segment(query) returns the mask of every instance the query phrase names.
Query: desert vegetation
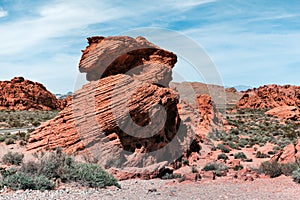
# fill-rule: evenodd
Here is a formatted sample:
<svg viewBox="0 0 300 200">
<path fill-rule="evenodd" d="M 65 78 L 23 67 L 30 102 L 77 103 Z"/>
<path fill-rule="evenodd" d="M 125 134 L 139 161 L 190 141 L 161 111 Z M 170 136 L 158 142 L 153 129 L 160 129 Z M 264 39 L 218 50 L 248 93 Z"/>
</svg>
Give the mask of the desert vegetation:
<svg viewBox="0 0 300 200">
<path fill-rule="evenodd" d="M 36 161 L 31 161 L 23 162 L 24 154 L 8 152 L 2 159 L 2 163 L 12 166 L 5 168 L 1 168 L 0 171 L 1 175 L 0 184 L 1 187 L 7 186 L 13 190 L 25 189 L 40 190 L 51 190 L 56 188 L 62 183 L 70 183 L 75 182 L 85 187 L 102 188 L 109 186 L 115 186 L 120 187 L 116 179 L 111 175 L 105 172 L 100 166 L 96 164 L 82 163 L 74 161 L 73 157 L 66 155 L 59 147 L 55 152 L 49 153 L 35 153 Z"/>
<path fill-rule="evenodd" d="M 224 145 L 228 145 L 230 148 L 239 150 L 242 148 L 251 148 L 255 145 L 264 146 L 268 142 L 275 145 L 273 151 L 268 152 L 269 156 L 275 154 L 276 152 L 291 143 L 295 143 L 300 136 L 300 124 L 289 120 L 283 122 L 278 119 L 274 117 L 269 116 L 265 114 L 265 110 L 261 109 L 240 109 L 235 113 L 229 113 L 226 118 L 228 122 L 233 128 L 228 132 L 215 130 L 209 134 L 209 138 L 213 140 L 221 141 L 217 148 L 221 149 L 223 153 L 228 153 L 228 149 L 224 149 Z M 263 155 L 260 151 L 258 157 L 267 157 L 268 155 Z"/>
<path fill-rule="evenodd" d="M 5 128 L 14 128 L 33 127 L 31 126 L 36 127 L 40 125 L 41 123 L 53 118 L 57 115 L 58 111 L 12 111 L 6 110 L 8 111 L 0 111 L 0 127 Z"/>
</svg>

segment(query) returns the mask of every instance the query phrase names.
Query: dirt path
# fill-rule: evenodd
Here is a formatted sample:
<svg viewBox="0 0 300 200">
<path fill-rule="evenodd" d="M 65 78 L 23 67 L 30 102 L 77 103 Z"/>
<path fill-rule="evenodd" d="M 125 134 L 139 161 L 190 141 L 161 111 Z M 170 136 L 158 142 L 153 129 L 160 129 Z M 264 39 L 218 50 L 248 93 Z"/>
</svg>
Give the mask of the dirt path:
<svg viewBox="0 0 300 200">
<path fill-rule="evenodd" d="M 164 181 L 160 180 L 129 180 L 120 182 L 122 186 L 122 189 L 113 188 L 96 190 L 92 189 L 86 189 L 82 188 L 75 189 L 75 187 L 64 187 L 58 190 L 42 192 L 38 191 L 26 191 L 10 192 L 3 190 L 0 194 L 0 199 L 65 199 L 69 200 L 82 199 L 105 199 L 109 200 L 114 199 L 129 199 L 127 200 L 141 199 L 145 200 L 152 199 L 180 199 L 187 200 L 192 199 L 199 200 L 203 199 L 207 200 L 228 199 L 235 199 L 240 200 L 247 199 L 251 200 L 278 199 L 292 200 L 299 199 L 300 195 L 300 185 L 293 182 L 290 177 L 283 176 L 273 179 L 258 179 L 252 182 L 246 182 L 224 178 L 220 178 L 214 181 L 201 181 L 197 183 L 183 182 L 184 183 L 173 182 L 173 180 Z"/>
</svg>

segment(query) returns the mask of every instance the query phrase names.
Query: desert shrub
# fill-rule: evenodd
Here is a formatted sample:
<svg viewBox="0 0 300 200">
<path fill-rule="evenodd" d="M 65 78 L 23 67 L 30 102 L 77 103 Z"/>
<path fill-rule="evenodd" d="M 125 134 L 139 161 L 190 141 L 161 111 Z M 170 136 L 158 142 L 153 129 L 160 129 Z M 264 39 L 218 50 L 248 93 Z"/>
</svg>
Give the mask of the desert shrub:
<svg viewBox="0 0 300 200">
<path fill-rule="evenodd" d="M 228 146 L 233 149 L 237 149 L 238 147 L 235 143 L 231 142 L 228 142 Z"/>
<path fill-rule="evenodd" d="M 2 161 L 4 164 L 15 165 L 20 165 L 22 163 L 24 156 L 24 154 L 20 153 L 15 152 L 17 153 L 15 153 L 9 152 L 2 157 Z"/>
<path fill-rule="evenodd" d="M 282 149 L 278 146 L 274 146 L 273 149 L 274 151 L 278 151 Z"/>
<path fill-rule="evenodd" d="M 230 151 L 230 149 L 224 145 L 222 144 L 218 144 L 217 148 L 219 149 L 224 153 L 229 153 Z"/>
<path fill-rule="evenodd" d="M 235 128 L 231 129 L 230 130 L 230 134 L 239 135 L 239 130 Z"/>
<path fill-rule="evenodd" d="M 22 163 L 22 165 L 20 169 L 21 172 L 29 174 L 37 174 L 39 170 L 39 166 L 40 167 L 36 162 L 32 161 L 27 161 L 29 162 Z"/>
<path fill-rule="evenodd" d="M 298 169 L 293 171 L 292 173 L 292 177 L 293 179 L 296 183 L 300 183 L 300 168 L 298 168 Z"/>
<path fill-rule="evenodd" d="M 5 142 L 6 145 L 14 144 L 15 143 L 15 139 L 11 138 L 6 138 L 4 142 Z"/>
<path fill-rule="evenodd" d="M 99 165 L 95 164 L 75 163 L 74 163 L 65 171 L 64 178 L 77 182 L 84 186 L 96 188 L 103 188 L 107 186 L 116 186 L 120 188 L 120 186 L 117 182 L 117 181 L 114 177 L 103 170 Z"/>
<path fill-rule="evenodd" d="M 32 121 L 32 125 L 36 127 L 40 126 L 42 124 L 38 121 L 34 121 L 33 123 Z"/>
<path fill-rule="evenodd" d="M 242 165 L 236 165 L 233 169 L 236 171 L 238 171 L 244 168 Z"/>
<path fill-rule="evenodd" d="M 55 188 L 55 184 L 44 176 L 31 176 L 27 174 L 21 173 L 15 173 L 15 174 L 8 176 L 6 176 L 3 180 L 3 185 L 8 187 L 12 189 L 13 190 L 20 190 L 20 189 L 24 190 L 28 189 L 37 190 L 51 190 Z"/>
<path fill-rule="evenodd" d="M 235 154 L 234 153 L 234 158 L 237 159 L 247 159 L 247 157 L 243 152 L 239 152 Z"/>
<path fill-rule="evenodd" d="M 284 163 L 286 164 L 281 164 L 280 166 L 281 170 L 284 175 L 288 176 L 292 175 L 293 171 L 295 171 L 299 167 L 297 163 Z"/>
<path fill-rule="evenodd" d="M 268 158 L 269 156 L 268 155 L 263 153 L 259 151 L 256 153 L 256 158 Z"/>
<path fill-rule="evenodd" d="M 267 161 L 262 163 L 261 164 L 259 168 L 260 172 L 270 176 L 272 178 L 280 176 L 282 173 L 281 167 L 279 163 L 275 161 L 271 162 Z"/>
<path fill-rule="evenodd" d="M 217 158 L 219 161 L 220 159 L 227 160 L 228 158 L 229 157 L 225 154 L 219 154 Z"/>
<path fill-rule="evenodd" d="M 183 165 L 189 165 L 189 161 L 186 159 L 185 158 L 182 162 Z"/>
<path fill-rule="evenodd" d="M 216 162 L 213 162 L 206 164 L 203 168 L 202 170 L 207 171 L 227 171 L 228 169 L 228 167 L 224 164 Z"/>
<path fill-rule="evenodd" d="M 268 153 L 267 151 L 268 155 L 275 155 L 277 153 L 274 151 L 268 151 Z"/>
<path fill-rule="evenodd" d="M 166 173 L 165 175 L 160 178 L 164 180 L 170 179 L 173 179 L 182 178 L 181 175 L 177 174 L 170 173 Z"/>
<path fill-rule="evenodd" d="M 248 140 L 246 138 L 242 138 L 242 140 L 241 138 L 238 144 L 239 146 L 243 148 L 244 147 L 248 144 Z"/>
<path fill-rule="evenodd" d="M 7 169 L 0 167 L 0 173 L 2 177 L 3 178 L 4 178 L 11 175 L 15 174 L 17 171 L 15 168 L 11 168 Z M 1 181 L 3 181 L 2 178 Z"/>
<path fill-rule="evenodd" d="M 33 128 L 29 128 L 31 129 L 27 129 L 28 134 L 29 133 L 31 133 L 36 130 Z"/>
<path fill-rule="evenodd" d="M 117 181 L 114 177 L 103 170 L 99 165 L 95 164 L 88 164 L 75 162 L 70 156 L 68 156 L 61 151 L 61 149 L 57 149 L 57 150 L 49 155 L 43 155 L 40 158 L 37 154 L 36 157 L 41 159 L 37 162 L 31 161 L 23 164 L 20 170 L 22 173 L 29 174 L 37 176 L 43 176 L 49 179 L 59 179 L 63 182 L 77 182 L 84 186 L 91 187 L 99 187 L 101 188 L 114 185 L 115 186 L 120 187 Z"/>
<path fill-rule="evenodd" d="M 4 135 L 0 135 L 0 142 L 4 142 L 6 138 L 6 136 Z"/>
</svg>

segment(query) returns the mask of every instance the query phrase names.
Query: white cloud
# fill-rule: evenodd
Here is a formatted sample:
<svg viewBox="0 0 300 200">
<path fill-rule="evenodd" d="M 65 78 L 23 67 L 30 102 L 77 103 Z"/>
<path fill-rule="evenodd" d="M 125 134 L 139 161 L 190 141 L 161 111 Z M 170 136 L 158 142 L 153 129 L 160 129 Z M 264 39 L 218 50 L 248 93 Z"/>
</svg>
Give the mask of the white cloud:
<svg viewBox="0 0 300 200">
<path fill-rule="evenodd" d="M 99 1 L 89 1 L 89 3 L 81 1 L 72 1 L 68 3 L 67 2 L 46 5 L 38 10 L 39 17 L 32 19 L 23 19 L 5 24 L 0 25 L 1 33 L 0 44 L 1 42 L 0 51 L 0 55 L 10 55 L 27 50 L 27 51 L 33 48 L 38 44 L 44 43 L 44 41 L 52 38 L 72 35 L 74 31 L 81 32 L 77 30 L 83 30 L 88 26 L 95 23 L 105 22 L 116 19 L 123 16 L 126 13 L 119 12 L 113 8 L 108 7 L 106 4 Z"/>
<path fill-rule="evenodd" d="M 168 3 L 175 8 L 183 9 L 187 9 L 197 6 L 204 4 L 211 3 L 216 1 L 218 0 L 184 0 L 186 1 L 178 0 L 167 0 Z"/>
<path fill-rule="evenodd" d="M 0 18 L 4 17 L 8 15 L 8 12 L 4 10 L 4 9 L 0 7 Z"/>
</svg>

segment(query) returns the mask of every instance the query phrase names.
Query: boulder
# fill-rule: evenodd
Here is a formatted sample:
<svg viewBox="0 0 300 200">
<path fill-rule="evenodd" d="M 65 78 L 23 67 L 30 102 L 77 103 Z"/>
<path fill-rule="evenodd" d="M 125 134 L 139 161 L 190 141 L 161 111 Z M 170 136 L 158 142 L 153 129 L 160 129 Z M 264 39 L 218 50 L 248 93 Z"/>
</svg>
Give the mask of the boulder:
<svg viewBox="0 0 300 200">
<path fill-rule="evenodd" d="M 126 74 L 142 81 L 145 80 L 162 85 L 167 86 L 172 79 L 172 69 L 177 61 L 177 56 L 170 52 L 162 49 L 146 40 L 145 38 L 141 37 L 133 38 L 125 36 L 104 37 L 100 36 L 88 38 L 89 45 L 83 52 L 79 65 L 80 72 L 85 73 L 88 81 L 97 80 L 109 76 L 119 74 Z"/>
<path fill-rule="evenodd" d="M 298 107 L 294 106 L 281 106 L 274 108 L 266 112 L 265 114 L 278 117 L 279 119 L 290 120 L 296 121 L 300 121 L 300 111 Z"/>
</svg>

